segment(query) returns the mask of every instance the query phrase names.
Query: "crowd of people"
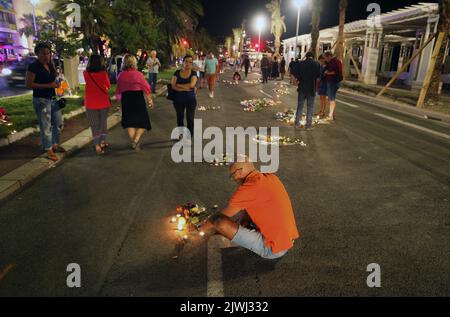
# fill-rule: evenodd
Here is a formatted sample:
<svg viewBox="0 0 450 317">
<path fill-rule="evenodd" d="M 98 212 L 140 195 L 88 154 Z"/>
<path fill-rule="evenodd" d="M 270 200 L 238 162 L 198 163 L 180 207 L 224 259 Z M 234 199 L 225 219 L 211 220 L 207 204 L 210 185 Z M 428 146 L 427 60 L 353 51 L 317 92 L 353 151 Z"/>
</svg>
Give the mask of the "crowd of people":
<svg viewBox="0 0 450 317">
<path fill-rule="evenodd" d="M 232 164 L 230 168 L 230 175 L 240 186 L 231 199 L 227 207 L 204 225 L 203 230 L 210 234 L 218 233 L 265 258 L 272 259 L 279 258 L 285 255 L 299 237 L 289 197 L 283 185 L 275 175 L 259 173 L 247 158 L 245 161 Z M 295 127 L 311 130 L 315 95 L 320 95 L 321 105 L 320 116 L 330 120 L 335 120 L 336 95 L 342 76 L 342 63 L 328 51 L 315 60 L 313 53 L 309 52 L 302 61 L 290 61 L 288 68 L 292 83 L 298 86 L 298 103 Z M 145 65 L 148 71 L 148 78 L 138 68 L 138 59 L 132 54 L 124 55 L 114 94 L 121 105 L 122 115 L 122 127 L 127 130 L 132 150 L 139 151 L 143 134 L 152 129 L 149 111 L 153 106 L 152 94 L 156 93 L 156 84 L 161 63 L 158 58 L 156 51 L 152 51 Z M 62 84 L 57 80 L 58 72 L 53 65 L 51 48 L 46 43 L 39 43 L 35 49 L 37 60 L 29 66 L 27 73 L 27 86 L 33 90 L 33 105 L 39 121 L 42 145 L 49 159 L 55 161 L 59 160 L 56 153 L 65 151 L 60 145 L 60 137 L 63 124 L 60 104 L 56 91 Z M 194 121 L 197 104 L 197 90 L 207 86 L 209 97 L 214 99 L 216 84 L 224 67 L 223 59 L 216 58 L 212 51 L 206 55 L 185 56 L 182 65 L 173 75 L 169 90 L 168 98 L 172 100 L 176 114 L 177 128 L 184 130 L 186 120 L 189 134 L 179 133 L 181 141 L 191 144 L 191 137 L 194 132 Z M 107 118 L 111 103 L 110 95 L 111 84 L 103 56 L 94 54 L 89 57 L 87 67 L 83 74 L 86 84 L 84 101 L 87 119 L 92 131 L 95 152 L 99 155 L 105 154 L 110 145 L 107 141 Z M 270 79 L 284 78 L 286 71 L 286 59 L 282 57 L 264 55 L 260 63 L 263 84 Z M 239 71 L 243 70 L 245 78 L 253 66 L 249 57 L 245 55 L 239 59 L 239 67 L 235 69 L 234 80 L 242 80 Z M 307 105 L 306 125 L 302 123 L 302 115 L 305 101 Z M 278 217 L 276 221 L 271 215 L 274 209 L 278 211 Z M 260 199 L 270 192 L 271 201 Z M 328 116 L 326 115 L 327 99 L 330 106 Z"/>
</svg>

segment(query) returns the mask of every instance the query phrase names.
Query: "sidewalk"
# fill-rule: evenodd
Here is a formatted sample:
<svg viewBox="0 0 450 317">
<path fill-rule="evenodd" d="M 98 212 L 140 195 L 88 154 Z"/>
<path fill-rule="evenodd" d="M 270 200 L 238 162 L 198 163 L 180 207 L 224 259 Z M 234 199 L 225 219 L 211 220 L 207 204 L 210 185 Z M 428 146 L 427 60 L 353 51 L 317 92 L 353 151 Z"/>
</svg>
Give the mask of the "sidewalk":
<svg viewBox="0 0 450 317">
<path fill-rule="evenodd" d="M 411 106 L 416 106 L 419 97 L 420 91 L 419 89 L 413 89 L 409 90 L 389 87 L 383 96 L 394 101 L 398 101 Z M 365 95 L 376 96 L 383 86 L 379 85 L 368 85 L 361 82 L 353 81 L 345 81 L 342 83 L 342 87 L 348 89 L 365 94 Z M 426 105 L 426 109 L 438 112 L 442 112 L 444 114 L 450 115 L 450 107 L 447 106 L 450 104 L 450 96 L 449 92 L 445 91 L 440 97 L 440 105 Z"/>
<path fill-rule="evenodd" d="M 420 92 L 418 89 L 409 90 L 394 88 L 388 88 L 385 94 L 379 98 L 375 98 L 378 93 L 382 88 L 382 86 L 376 85 L 367 85 L 361 82 L 347 81 L 343 81 L 342 88 L 338 91 L 349 96 L 357 97 L 362 101 L 370 102 L 376 105 L 383 105 L 395 110 L 400 110 L 417 116 L 437 118 L 441 121 L 450 122 L 450 96 L 445 92 L 441 95 L 439 104 L 433 105 L 426 105 L 424 109 L 417 108 L 416 105 Z"/>
<path fill-rule="evenodd" d="M 34 134 L 8 146 L 0 148 L 0 155 L 1 159 L 0 170 L 0 201 L 19 190 L 34 179 L 42 174 L 46 171 L 61 164 L 65 158 L 71 155 L 81 148 L 89 144 L 92 140 L 91 132 L 84 114 L 82 114 L 67 122 L 62 137 L 62 142 L 61 146 L 68 152 L 60 155 L 61 160 L 55 163 L 47 159 L 45 154 L 43 154 L 39 144 L 40 139 L 38 134 Z M 108 118 L 108 129 L 111 129 L 121 122 L 121 116 L 120 112 L 115 111 L 117 105 L 113 104 L 111 112 Z M 156 96 L 162 96 L 166 91 L 167 87 L 163 86 L 157 90 Z"/>
</svg>

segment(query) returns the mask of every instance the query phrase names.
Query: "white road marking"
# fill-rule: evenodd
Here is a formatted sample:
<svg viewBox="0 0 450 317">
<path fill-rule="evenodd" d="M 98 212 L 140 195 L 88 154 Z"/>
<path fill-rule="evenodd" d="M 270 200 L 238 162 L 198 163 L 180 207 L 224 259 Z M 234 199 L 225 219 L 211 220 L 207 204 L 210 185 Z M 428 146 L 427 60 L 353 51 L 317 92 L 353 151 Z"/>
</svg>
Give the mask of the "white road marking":
<svg viewBox="0 0 450 317">
<path fill-rule="evenodd" d="M 221 249 L 228 248 L 233 246 L 229 240 L 219 235 L 216 235 L 209 238 L 207 250 L 207 297 L 224 297 L 223 275 L 222 266 L 222 256 Z"/>
<path fill-rule="evenodd" d="M 394 122 L 425 132 L 447 139 L 450 139 L 450 135 L 432 130 L 418 125 L 414 124 L 395 118 L 383 114 L 377 113 L 375 113 L 375 115 Z"/>
<path fill-rule="evenodd" d="M 346 102 L 339 100 L 336 99 L 336 101 L 345 105 L 349 106 L 353 108 L 359 108 L 359 106 L 351 103 Z"/>
<path fill-rule="evenodd" d="M 262 90 L 259 90 L 261 93 L 272 99 L 274 99 L 274 97 L 267 93 Z"/>
</svg>

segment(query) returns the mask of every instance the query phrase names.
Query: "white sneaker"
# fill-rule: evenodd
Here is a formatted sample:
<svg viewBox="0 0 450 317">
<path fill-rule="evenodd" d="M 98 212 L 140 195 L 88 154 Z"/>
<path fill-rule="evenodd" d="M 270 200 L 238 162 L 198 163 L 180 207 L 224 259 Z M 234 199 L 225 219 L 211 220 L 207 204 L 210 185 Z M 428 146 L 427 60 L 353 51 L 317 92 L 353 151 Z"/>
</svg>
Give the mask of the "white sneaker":
<svg viewBox="0 0 450 317">
<path fill-rule="evenodd" d="M 214 98 L 214 92 L 211 93 L 211 98 Z"/>
<path fill-rule="evenodd" d="M 213 96 L 212 92 L 209 92 L 209 97 L 212 98 L 213 98 Z"/>
</svg>

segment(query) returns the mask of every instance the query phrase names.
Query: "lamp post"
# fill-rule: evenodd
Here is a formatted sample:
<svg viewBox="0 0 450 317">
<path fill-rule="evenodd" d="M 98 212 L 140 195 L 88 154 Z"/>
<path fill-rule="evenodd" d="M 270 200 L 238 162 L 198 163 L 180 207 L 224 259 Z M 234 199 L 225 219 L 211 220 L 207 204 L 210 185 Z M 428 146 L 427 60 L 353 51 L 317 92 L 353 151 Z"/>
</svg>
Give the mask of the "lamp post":
<svg viewBox="0 0 450 317">
<path fill-rule="evenodd" d="M 296 8 L 297 6 L 297 20 L 296 33 L 296 37 L 295 54 L 296 59 L 298 55 L 297 53 L 298 47 L 299 27 L 300 21 L 301 7 L 304 1 L 302 0 L 293 0 L 293 3 Z"/>
<path fill-rule="evenodd" d="M 261 50 L 261 34 L 266 22 L 265 17 L 261 15 L 262 16 L 258 16 L 255 21 L 255 26 L 258 31 L 258 52 L 262 51 Z"/>
<path fill-rule="evenodd" d="M 33 16 L 34 32 L 35 40 L 37 37 L 37 31 L 36 18 L 35 9 L 39 2 L 39 0 L 30 0 L 30 2 L 33 8 L 33 13 L 32 11 Z"/>
</svg>

